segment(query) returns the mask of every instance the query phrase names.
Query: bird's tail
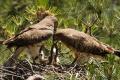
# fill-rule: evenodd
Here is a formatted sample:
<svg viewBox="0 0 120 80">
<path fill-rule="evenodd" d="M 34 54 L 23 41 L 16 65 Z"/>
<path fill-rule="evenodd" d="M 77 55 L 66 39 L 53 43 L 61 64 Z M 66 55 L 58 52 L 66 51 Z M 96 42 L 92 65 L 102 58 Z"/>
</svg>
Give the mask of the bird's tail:
<svg viewBox="0 0 120 80">
<path fill-rule="evenodd" d="M 116 55 L 119 57 L 120 57 L 120 50 L 115 50 L 114 53 Z"/>
</svg>

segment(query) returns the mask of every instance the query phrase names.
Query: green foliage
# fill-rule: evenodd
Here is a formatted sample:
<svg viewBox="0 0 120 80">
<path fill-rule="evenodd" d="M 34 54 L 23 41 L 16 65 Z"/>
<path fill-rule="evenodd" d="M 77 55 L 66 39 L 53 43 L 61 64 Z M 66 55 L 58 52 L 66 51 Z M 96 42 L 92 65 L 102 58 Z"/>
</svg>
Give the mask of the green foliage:
<svg viewBox="0 0 120 80">
<path fill-rule="evenodd" d="M 87 66 L 87 71 L 88 69 L 87 74 L 89 80 L 97 80 L 95 79 L 100 80 L 119 80 L 120 76 L 120 73 L 119 68 L 120 70 L 119 64 L 119 62 L 120 64 L 119 59 L 115 59 L 115 56 L 111 55 L 108 55 L 107 60 L 107 61 L 100 62 L 96 61 L 92 60 L 94 61 L 88 63 Z"/>
</svg>

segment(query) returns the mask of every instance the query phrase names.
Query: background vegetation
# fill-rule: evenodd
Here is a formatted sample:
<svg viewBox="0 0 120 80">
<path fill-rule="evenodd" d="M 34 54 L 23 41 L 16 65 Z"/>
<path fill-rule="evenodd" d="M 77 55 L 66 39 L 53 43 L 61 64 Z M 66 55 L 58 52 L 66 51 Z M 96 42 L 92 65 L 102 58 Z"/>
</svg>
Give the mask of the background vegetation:
<svg viewBox="0 0 120 80">
<path fill-rule="evenodd" d="M 37 21 L 36 13 L 41 7 L 45 9 L 50 11 L 50 12 L 54 13 L 59 20 L 59 28 L 68 28 L 68 27 L 76 29 L 80 31 L 86 32 L 91 35 L 94 36 L 101 41 L 106 43 L 112 46 L 117 49 L 119 49 L 120 47 L 120 0 L 0 0 L 0 40 L 4 40 L 10 37 L 15 34 L 16 34 L 21 30 Z M 87 67 L 88 65 L 87 70 L 88 70 L 87 75 L 88 79 L 93 80 L 119 80 L 120 78 L 120 70 L 119 63 L 120 65 L 119 59 L 116 59 L 116 57 L 112 55 L 108 55 L 107 62 L 100 62 L 92 61 L 94 62 L 89 61 Z M 61 63 L 69 63 L 71 60 L 72 62 L 72 57 L 66 53 L 70 53 L 70 50 L 63 45 L 61 46 L 65 47 L 63 49 L 61 48 L 60 56 L 62 56 L 61 59 Z M 9 50 L 5 50 L 6 48 L 6 46 L 0 45 L 0 64 L 1 64 L 8 59 L 8 57 L 12 54 Z M 50 39 L 47 43 L 46 41 L 46 45 L 48 45 L 48 49 L 50 49 L 51 42 Z M 66 78 L 66 80 L 75 80 L 75 78 L 70 78 L 72 79 Z M 55 79 L 51 77 L 56 77 L 54 76 L 50 76 L 51 78 L 52 79 L 50 80 Z M 21 54 L 21 57 L 26 56 L 23 54 Z"/>
</svg>

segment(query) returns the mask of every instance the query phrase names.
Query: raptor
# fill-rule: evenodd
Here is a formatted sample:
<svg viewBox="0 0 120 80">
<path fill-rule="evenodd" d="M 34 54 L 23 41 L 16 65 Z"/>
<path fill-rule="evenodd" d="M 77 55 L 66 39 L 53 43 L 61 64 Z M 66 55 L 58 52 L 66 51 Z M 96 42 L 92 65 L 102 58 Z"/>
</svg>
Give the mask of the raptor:
<svg viewBox="0 0 120 80">
<path fill-rule="evenodd" d="M 40 12 L 38 16 L 41 20 L 41 21 L 26 28 L 16 35 L 4 41 L 3 44 L 7 45 L 8 48 L 14 47 L 16 48 L 14 53 L 13 54 L 4 64 L 4 66 L 13 66 L 19 55 L 25 48 L 27 48 L 29 53 L 32 57 L 33 60 L 36 59 L 36 58 L 39 54 L 39 43 L 40 43 L 45 40 L 46 40 L 51 37 L 54 33 L 54 31 L 57 26 L 57 18 L 54 16 L 50 14 L 46 11 L 42 12 Z"/>
<path fill-rule="evenodd" d="M 120 57 L 120 51 L 115 49 L 108 45 L 102 42 L 101 42 L 97 39 L 96 38 L 89 35 L 83 32 L 81 32 L 77 30 L 69 28 L 65 28 L 67 29 L 57 29 L 55 36 L 56 41 L 57 40 L 60 40 L 62 42 L 69 48 L 73 51 L 73 54 L 72 54 L 74 58 L 74 61 L 71 63 L 74 64 L 76 62 L 81 64 L 82 63 L 83 63 L 89 60 L 91 57 L 98 58 L 100 59 L 105 57 L 107 53 L 108 54 L 114 54 Z"/>
</svg>

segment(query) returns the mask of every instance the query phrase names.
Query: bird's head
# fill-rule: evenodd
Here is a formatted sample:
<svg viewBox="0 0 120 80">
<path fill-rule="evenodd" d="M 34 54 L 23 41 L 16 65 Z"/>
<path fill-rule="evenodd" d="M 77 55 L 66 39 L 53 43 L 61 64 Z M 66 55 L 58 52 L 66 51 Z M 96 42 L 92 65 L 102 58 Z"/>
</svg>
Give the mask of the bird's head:
<svg viewBox="0 0 120 80">
<path fill-rule="evenodd" d="M 49 22 L 54 24 L 49 26 L 51 27 L 52 26 L 53 27 L 54 25 L 54 30 L 55 32 L 58 25 L 58 21 L 54 14 L 53 14 L 48 10 L 46 10 L 42 8 L 40 8 L 37 12 L 37 16 L 39 23 L 41 21 L 45 22 L 44 21 L 47 23 L 49 23 Z"/>
<path fill-rule="evenodd" d="M 49 11 L 42 8 L 41 8 L 37 11 L 36 15 L 37 13 L 37 17 L 39 21 L 40 21 L 46 17 L 48 16 L 52 16 L 53 14 L 49 12 Z"/>
</svg>

